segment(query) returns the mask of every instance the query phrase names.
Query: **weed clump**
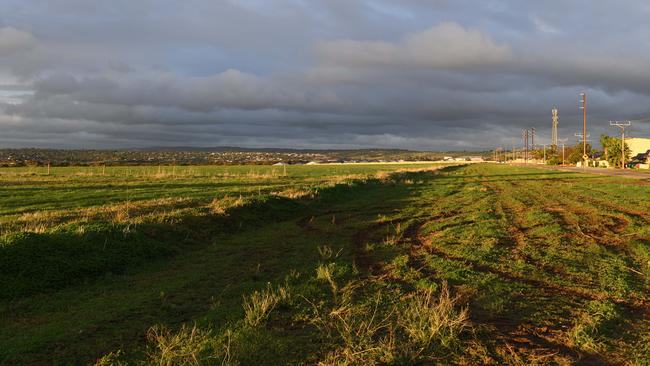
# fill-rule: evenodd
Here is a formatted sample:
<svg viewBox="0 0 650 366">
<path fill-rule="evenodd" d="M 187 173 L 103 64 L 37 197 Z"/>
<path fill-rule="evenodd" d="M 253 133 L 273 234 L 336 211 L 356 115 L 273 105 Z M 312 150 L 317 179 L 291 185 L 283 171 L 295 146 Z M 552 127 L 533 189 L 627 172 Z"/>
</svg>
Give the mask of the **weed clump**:
<svg viewBox="0 0 650 366">
<path fill-rule="evenodd" d="M 457 309 L 459 297 L 452 297 L 445 282 L 437 295 L 431 290 L 421 290 L 410 296 L 401 296 L 397 293 L 385 292 L 381 289 L 374 291 L 374 297 L 368 302 L 354 302 L 355 294 L 349 293 L 365 286 L 359 284 L 347 286 L 340 291 L 348 293 L 330 309 L 316 309 L 316 325 L 330 337 L 337 346 L 323 358 L 320 365 L 383 364 L 395 364 L 426 362 L 453 356 L 459 350 L 462 335 L 470 326 L 467 308 Z"/>
<path fill-rule="evenodd" d="M 599 334 L 606 328 L 607 323 L 617 318 L 619 315 L 614 304 L 608 301 L 590 301 L 586 307 L 586 311 L 581 314 L 575 319 L 573 327 L 569 331 L 567 336 L 570 344 L 586 351 L 597 352 L 603 350 L 603 345 L 599 338 Z"/>
<path fill-rule="evenodd" d="M 408 352 L 410 357 L 416 359 L 425 354 L 440 354 L 446 351 L 456 349 L 460 342 L 460 334 L 469 327 L 469 319 L 467 307 L 457 310 L 455 305 L 458 301 L 458 297 L 451 297 L 447 284 L 444 282 L 437 297 L 432 289 L 419 290 L 413 297 L 405 301 L 398 317 L 398 325 L 406 334 L 409 340 L 408 344 L 410 348 Z"/>
<path fill-rule="evenodd" d="M 222 337 L 215 337 L 210 330 L 203 330 L 195 325 L 191 328 L 184 326 L 177 332 L 170 332 L 167 328 L 160 326 L 153 326 L 148 333 L 148 341 L 155 346 L 148 354 L 148 360 L 151 364 L 155 364 L 163 366 L 213 364 L 232 365 L 231 359 L 230 348 L 231 332 L 227 330 Z"/>
<path fill-rule="evenodd" d="M 377 297 L 371 305 L 356 306 L 349 304 L 344 304 L 330 311 L 326 317 L 319 319 L 320 327 L 340 342 L 339 346 L 325 356 L 319 365 L 343 365 L 360 364 L 368 365 L 380 363 L 387 363 L 393 359 L 393 350 L 395 346 L 394 331 L 394 324 L 391 320 L 394 308 L 387 314 L 382 314 L 381 307 L 381 298 Z"/>
<path fill-rule="evenodd" d="M 335 279 L 335 270 L 336 266 L 335 263 L 330 263 L 328 264 L 321 264 L 317 267 L 316 272 L 316 278 L 327 283 L 331 291 L 332 295 L 335 299 L 338 297 L 339 287 Z"/>
<path fill-rule="evenodd" d="M 281 286 L 275 289 L 269 283 L 266 289 L 254 292 L 250 295 L 244 298 L 243 305 L 245 316 L 245 323 L 253 328 L 264 323 L 268 318 L 271 312 L 280 304 L 288 304 L 290 300 L 290 293 L 287 287 L 283 287 Z"/>
</svg>

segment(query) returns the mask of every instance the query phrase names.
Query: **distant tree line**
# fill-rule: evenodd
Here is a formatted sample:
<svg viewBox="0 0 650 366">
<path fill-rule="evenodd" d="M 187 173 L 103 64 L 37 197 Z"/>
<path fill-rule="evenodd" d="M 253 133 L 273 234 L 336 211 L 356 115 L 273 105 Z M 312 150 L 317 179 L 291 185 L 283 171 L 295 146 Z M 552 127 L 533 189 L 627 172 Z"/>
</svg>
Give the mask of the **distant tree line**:
<svg viewBox="0 0 650 366">
<path fill-rule="evenodd" d="M 466 156 L 478 156 L 485 157 L 490 156 L 490 152 L 469 152 L 465 151 L 445 152 L 428 152 L 390 149 L 332 150 L 281 150 L 263 149 L 259 151 L 245 149 L 225 150 L 175 150 L 171 149 L 163 150 L 85 150 L 39 149 L 26 148 L 24 149 L 0 149 L 0 166 L 8 167 L 13 166 L 92 166 L 105 165 L 109 166 L 124 165 L 213 165 L 272 164 L 280 162 L 291 164 L 307 163 L 312 161 L 321 162 L 343 162 L 350 161 L 355 162 L 406 161 L 427 161 L 440 160 L 445 156 L 457 157 Z"/>
<path fill-rule="evenodd" d="M 607 161 L 610 166 L 621 167 L 621 139 L 603 134 L 599 140 L 602 150 L 594 149 L 589 142 L 586 146 L 586 154 L 592 159 L 598 158 Z M 545 153 L 544 148 L 538 148 L 532 151 L 532 157 L 536 159 L 543 159 L 545 154 L 546 158 L 546 163 L 550 165 L 558 165 L 562 164 L 562 146 L 547 145 Z M 583 160 L 583 144 L 579 142 L 574 145 L 565 146 L 564 153 L 565 163 L 574 165 Z M 625 150 L 626 162 L 630 162 L 630 150 L 627 144 L 625 144 Z"/>
</svg>

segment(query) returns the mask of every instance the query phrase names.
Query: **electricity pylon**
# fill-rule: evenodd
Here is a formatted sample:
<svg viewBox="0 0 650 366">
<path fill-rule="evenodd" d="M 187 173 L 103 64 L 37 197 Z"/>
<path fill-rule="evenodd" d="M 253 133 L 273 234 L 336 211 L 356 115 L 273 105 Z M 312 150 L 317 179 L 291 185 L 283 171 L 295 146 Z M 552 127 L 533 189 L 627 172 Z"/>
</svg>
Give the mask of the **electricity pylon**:
<svg viewBox="0 0 650 366">
<path fill-rule="evenodd" d="M 551 145 L 557 146 L 558 140 L 557 132 L 558 124 L 558 110 L 555 106 L 552 110 L 552 130 Z"/>
</svg>

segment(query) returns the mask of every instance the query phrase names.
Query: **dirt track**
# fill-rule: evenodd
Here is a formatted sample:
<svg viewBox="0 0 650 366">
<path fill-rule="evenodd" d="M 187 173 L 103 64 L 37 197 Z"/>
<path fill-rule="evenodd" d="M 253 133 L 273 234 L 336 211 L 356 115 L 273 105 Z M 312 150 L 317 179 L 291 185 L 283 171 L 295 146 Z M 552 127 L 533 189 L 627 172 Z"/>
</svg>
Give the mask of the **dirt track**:
<svg viewBox="0 0 650 366">
<path fill-rule="evenodd" d="M 570 172 L 583 173 L 596 174 L 612 176 L 620 176 L 638 179 L 646 180 L 650 180 L 650 172 L 641 172 L 636 170 L 630 169 L 622 170 L 618 169 L 600 168 L 586 168 L 563 166 L 555 166 L 532 164 L 514 164 L 512 165 L 544 169 L 564 171 Z"/>
</svg>

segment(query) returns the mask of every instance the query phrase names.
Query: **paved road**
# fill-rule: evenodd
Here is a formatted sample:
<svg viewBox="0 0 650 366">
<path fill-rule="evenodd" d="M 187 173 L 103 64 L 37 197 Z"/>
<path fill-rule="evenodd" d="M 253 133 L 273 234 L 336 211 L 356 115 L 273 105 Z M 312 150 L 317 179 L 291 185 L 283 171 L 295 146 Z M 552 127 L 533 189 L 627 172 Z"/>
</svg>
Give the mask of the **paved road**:
<svg viewBox="0 0 650 366">
<path fill-rule="evenodd" d="M 636 170 L 630 169 L 623 170 L 619 169 L 599 168 L 589 168 L 553 166 L 546 165 L 528 164 L 514 164 L 518 166 L 522 166 L 545 169 L 571 172 L 596 174 L 612 176 L 620 176 L 632 178 L 637 179 L 650 180 L 650 172 L 640 172 Z"/>
</svg>

